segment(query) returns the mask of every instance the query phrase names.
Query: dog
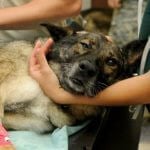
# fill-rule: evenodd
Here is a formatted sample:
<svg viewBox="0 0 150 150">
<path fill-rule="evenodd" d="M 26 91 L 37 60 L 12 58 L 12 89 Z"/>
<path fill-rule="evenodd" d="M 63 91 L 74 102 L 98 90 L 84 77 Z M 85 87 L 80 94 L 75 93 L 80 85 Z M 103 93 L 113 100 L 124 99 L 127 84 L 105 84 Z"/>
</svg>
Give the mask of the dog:
<svg viewBox="0 0 150 150">
<path fill-rule="evenodd" d="M 98 115 L 101 113 L 101 107 L 97 106 L 79 105 L 69 105 L 65 106 L 54 103 L 51 99 L 47 97 L 41 89 L 39 85 L 28 73 L 28 60 L 35 44 L 28 41 L 13 41 L 0 48 L 0 118 L 2 123 L 6 129 L 21 130 L 28 130 L 40 133 L 49 132 L 58 127 L 60 128 L 65 125 L 72 125 Z M 86 32 L 73 32 L 69 36 L 65 30 L 62 38 L 62 36 L 57 39 L 52 51 L 47 57 L 49 63 L 59 80 L 61 87 L 65 89 L 65 90 L 74 94 L 83 95 L 93 97 L 108 86 L 118 81 L 126 78 L 132 76 L 132 75 L 136 69 L 135 66 L 139 62 L 142 52 L 144 44 L 140 42 L 141 47 L 135 47 L 139 50 L 136 51 L 132 43 L 122 49 L 118 47 L 112 42 L 109 41 L 103 34 Z M 57 27 L 56 29 L 57 33 L 61 33 Z M 136 46 L 138 42 L 140 41 L 135 41 Z"/>
</svg>

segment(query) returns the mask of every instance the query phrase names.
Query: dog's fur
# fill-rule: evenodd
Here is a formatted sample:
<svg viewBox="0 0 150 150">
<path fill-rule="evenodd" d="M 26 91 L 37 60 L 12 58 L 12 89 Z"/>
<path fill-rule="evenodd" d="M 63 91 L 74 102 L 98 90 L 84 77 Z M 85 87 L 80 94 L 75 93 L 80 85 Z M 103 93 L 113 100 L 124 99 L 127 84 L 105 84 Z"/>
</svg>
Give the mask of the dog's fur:
<svg viewBox="0 0 150 150">
<path fill-rule="evenodd" d="M 101 109 L 97 106 L 88 106 L 84 105 L 80 106 L 74 105 L 69 105 L 66 107 L 56 104 L 47 97 L 43 92 L 36 81 L 29 76 L 28 71 L 28 60 L 33 47 L 32 43 L 25 41 L 15 41 L 17 42 L 12 42 L 4 46 L 0 49 L 0 117 L 3 124 L 7 129 L 24 130 L 32 130 L 38 132 L 52 131 L 56 127 L 61 127 L 64 125 L 71 125 L 77 122 L 99 114 Z M 135 53 L 131 51 L 130 54 L 123 49 L 118 48 L 115 44 L 107 40 L 107 38 L 101 34 L 80 32 L 72 35 L 67 36 L 56 42 L 52 52 L 47 58 L 50 58 L 49 63 L 59 79 L 61 87 L 68 91 L 73 93 L 92 97 L 106 87 L 126 77 L 131 76 L 132 72 L 132 68 L 128 69 L 131 66 L 139 59 L 141 54 L 133 60 Z"/>
</svg>

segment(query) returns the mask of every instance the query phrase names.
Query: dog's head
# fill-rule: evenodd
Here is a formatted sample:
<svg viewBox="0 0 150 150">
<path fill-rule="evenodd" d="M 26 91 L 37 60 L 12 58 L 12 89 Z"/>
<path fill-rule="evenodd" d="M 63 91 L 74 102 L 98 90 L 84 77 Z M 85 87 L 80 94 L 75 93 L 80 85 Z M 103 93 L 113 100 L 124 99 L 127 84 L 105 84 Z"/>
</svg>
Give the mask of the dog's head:
<svg viewBox="0 0 150 150">
<path fill-rule="evenodd" d="M 82 32 L 78 32 L 78 33 L 65 37 L 55 43 L 52 53 L 50 54 L 52 67 L 59 79 L 61 86 L 68 91 L 76 94 L 80 94 L 90 96 L 94 96 L 100 91 L 106 87 L 117 81 L 127 77 L 130 74 L 127 71 L 130 65 L 130 61 L 128 61 L 128 57 L 132 58 L 132 55 L 128 55 L 129 51 L 126 51 L 119 48 L 113 43 L 108 40 L 104 35 L 96 33 Z M 136 61 L 132 60 L 132 65 Z"/>
<path fill-rule="evenodd" d="M 57 74 L 59 78 L 62 87 L 69 91 L 74 92 L 80 94 L 84 94 L 88 96 L 93 96 L 95 95 L 101 90 L 107 86 L 113 83 L 122 77 L 122 71 L 123 73 L 125 67 L 124 64 L 124 57 L 122 53 L 122 50 L 117 47 L 112 43 L 108 41 L 106 37 L 100 34 L 90 33 L 78 33 L 78 34 L 71 36 L 66 37 L 58 42 L 55 46 L 53 50 L 52 56 L 52 60 L 56 62 L 60 65 L 60 69 L 61 71 Z M 52 69 L 57 72 L 55 68 Z"/>
</svg>

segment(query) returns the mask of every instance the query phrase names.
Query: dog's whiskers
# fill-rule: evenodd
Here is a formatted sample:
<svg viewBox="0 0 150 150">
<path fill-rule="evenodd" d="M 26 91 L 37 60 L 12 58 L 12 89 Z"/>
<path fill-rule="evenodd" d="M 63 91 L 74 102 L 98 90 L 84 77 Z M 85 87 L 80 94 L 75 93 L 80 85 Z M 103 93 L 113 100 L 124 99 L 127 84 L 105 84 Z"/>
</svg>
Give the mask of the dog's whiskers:
<svg viewBox="0 0 150 150">
<path fill-rule="evenodd" d="M 89 82 L 88 83 L 86 86 L 89 90 L 90 88 L 90 90 L 92 94 L 93 95 L 97 95 L 98 93 L 99 92 L 105 88 L 109 86 L 108 85 L 102 82 L 98 81 L 99 82 L 94 83 L 96 84 Z"/>
<path fill-rule="evenodd" d="M 91 92 L 93 96 L 95 95 L 102 89 L 101 86 L 98 85 L 90 82 L 89 81 L 87 85 L 86 85 L 88 89 L 90 89 Z"/>
<path fill-rule="evenodd" d="M 72 67 L 69 63 L 66 63 L 61 66 L 63 70 L 64 68 L 65 70 Z"/>
<path fill-rule="evenodd" d="M 99 85 L 103 88 L 109 87 L 108 86 L 108 85 L 102 82 L 98 81 L 97 84 Z"/>
</svg>

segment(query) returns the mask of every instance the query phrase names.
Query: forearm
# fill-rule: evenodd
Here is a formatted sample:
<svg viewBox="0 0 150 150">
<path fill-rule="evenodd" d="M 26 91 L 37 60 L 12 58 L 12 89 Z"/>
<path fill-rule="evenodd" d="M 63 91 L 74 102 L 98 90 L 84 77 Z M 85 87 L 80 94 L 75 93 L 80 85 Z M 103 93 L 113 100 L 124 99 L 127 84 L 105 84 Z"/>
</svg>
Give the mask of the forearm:
<svg viewBox="0 0 150 150">
<path fill-rule="evenodd" d="M 124 80 L 121 81 L 109 87 L 101 93 L 99 97 L 104 105 L 124 105 L 137 104 L 141 104 L 150 103 L 150 73 L 146 73 L 146 74 L 139 76 L 131 78 Z M 99 101 L 98 99 L 98 95 L 97 97 L 97 101 Z"/>
<path fill-rule="evenodd" d="M 40 24 L 42 22 L 52 21 L 56 21 L 62 19 L 72 16 L 76 15 L 80 12 L 81 6 L 81 0 L 56 0 L 51 2 L 50 0 L 32 0 L 32 1 L 28 3 L 21 6 L 19 6 L 8 8 L 0 9 L 0 29 L 12 29 L 24 28 L 24 26 L 32 26 L 36 24 Z"/>
<path fill-rule="evenodd" d="M 59 86 L 55 84 L 56 85 L 50 88 L 52 89 L 47 90 L 46 94 L 53 99 L 56 103 L 65 104 L 81 104 L 96 105 L 111 106 L 124 105 L 135 104 L 139 104 L 150 103 L 150 73 L 147 73 L 147 74 L 137 77 L 136 77 L 121 81 L 107 88 L 103 91 L 99 93 L 96 97 L 92 98 L 90 98 L 83 96 L 76 96 L 69 93 L 59 88 Z"/>
</svg>

